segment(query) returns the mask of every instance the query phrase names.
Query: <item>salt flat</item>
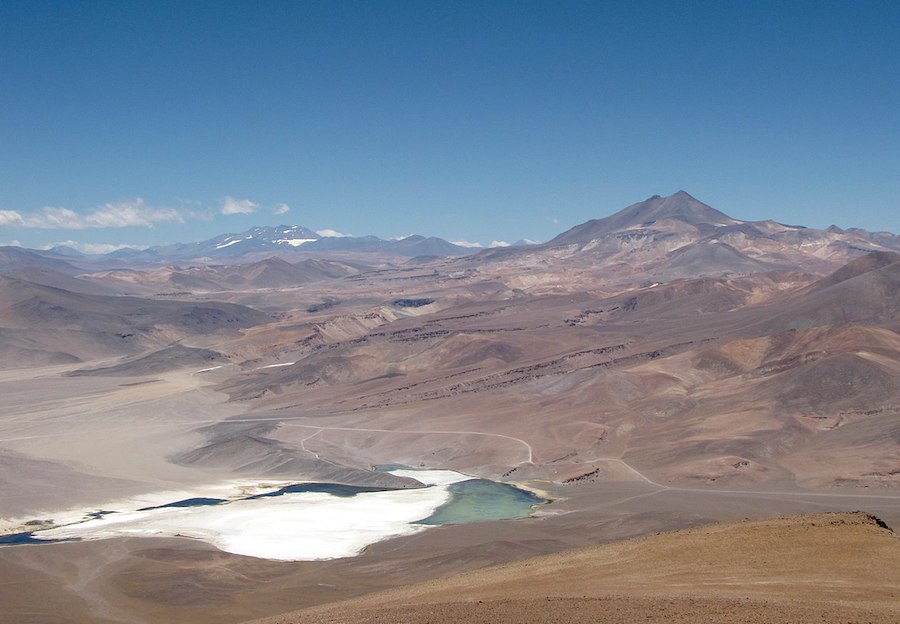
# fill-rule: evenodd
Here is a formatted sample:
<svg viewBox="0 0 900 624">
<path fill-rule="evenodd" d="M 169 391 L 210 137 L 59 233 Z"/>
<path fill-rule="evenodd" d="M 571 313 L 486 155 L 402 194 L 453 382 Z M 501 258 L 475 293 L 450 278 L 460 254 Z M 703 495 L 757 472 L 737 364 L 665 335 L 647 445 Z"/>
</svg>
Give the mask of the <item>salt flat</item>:
<svg viewBox="0 0 900 624">
<path fill-rule="evenodd" d="M 309 561 L 354 556 L 371 544 L 385 539 L 418 533 L 428 528 L 415 522 L 425 519 L 449 499 L 448 485 L 469 479 L 466 475 L 447 470 L 393 471 L 414 478 L 430 487 L 378 492 L 361 492 L 349 497 L 337 496 L 323 492 L 305 492 L 246 498 L 292 484 L 242 482 L 203 487 L 190 494 L 194 497 L 224 497 L 225 503 L 205 506 L 145 508 L 152 505 L 163 505 L 186 498 L 186 492 L 151 493 L 129 500 L 103 504 L 104 515 L 86 521 L 79 521 L 97 510 L 83 509 L 50 514 L 57 524 L 71 524 L 37 532 L 35 538 L 43 540 L 96 540 L 127 537 L 181 537 L 201 540 L 229 553 L 282 561 Z M 227 500 L 239 495 L 244 499 Z"/>
</svg>

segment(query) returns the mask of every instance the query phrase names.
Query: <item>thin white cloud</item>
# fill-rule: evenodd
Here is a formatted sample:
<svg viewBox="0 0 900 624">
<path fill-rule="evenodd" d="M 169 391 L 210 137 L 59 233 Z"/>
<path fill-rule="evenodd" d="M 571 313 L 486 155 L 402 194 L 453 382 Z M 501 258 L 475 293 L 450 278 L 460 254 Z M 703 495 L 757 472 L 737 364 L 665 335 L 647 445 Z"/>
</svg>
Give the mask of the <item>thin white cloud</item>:
<svg viewBox="0 0 900 624">
<path fill-rule="evenodd" d="M 346 237 L 351 235 L 342 233 L 333 229 L 329 229 L 325 228 L 327 229 L 316 230 L 316 232 L 319 236 L 327 238 L 330 237 Z"/>
<path fill-rule="evenodd" d="M 210 207 L 204 205 L 200 200 L 178 197 L 174 200 L 179 204 L 178 213 L 185 219 L 193 219 L 205 221 L 211 221 L 218 212 Z"/>
<path fill-rule="evenodd" d="M 75 230 L 97 228 L 153 227 L 155 223 L 166 222 L 184 223 L 182 215 L 175 209 L 164 207 L 149 207 L 140 197 L 130 200 L 106 204 L 86 214 L 82 214 L 68 208 L 60 207 L 46 207 L 36 212 L 24 215 L 15 211 L 0 211 L 0 225 L 16 225 L 27 228 L 46 229 L 66 229 Z"/>
<path fill-rule="evenodd" d="M 476 242 L 471 242 L 463 240 L 459 240 L 455 241 L 450 241 L 455 245 L 468 248 L 481 248 L 484 246 L 480 243 Z"/>
<path fill-rule="evenodd" d="M 107 203 L 99 209 L 85 217 L 85 222 L 89 227 L 104 228 L 135 227 L 150 227 L 159 222 L 171 222 L 184 223 L 183 218 L 177 210 L 164 207 L 159 208 L 146 206 L 144 201 L 140 197 L 136 199 L 114 203 Z"/>
<path fill-rule="evenodd" d="M 20 241 L 15 239 L 7 243 L 0 242 L 0 247 L 7 247 L 5 246 L 14 247 L 22 247 L 22 245 Z"/>
<path fill-rule="evenodd" d="M 7 225 L 21 225 L 25 222 L 22 216 L 19 212 L 12 210 L 0 210 L 0 226 Z"/>
<path fill-rule="evenodd" d="M 508 242 L 501 240 L 493 240 L 489 246 L 489 247 L 493 248 L 504 247 L 508 247 L 512 245 Z"/>
<path fill-rule="evenodd" d="M 528 245 L 537 245 L 542 243 L 539 241 L 526 238 L 522 238 L 520 242 L 523 244 Z"/>
<path fill-rule="evenodd" d="M 276 215 L 282 215 L 286 214 L 290 211 L 290 207 L 285 203 L 279 203 L 274 207 L 273 212 Z"/>
<path fill-rule="evenodd" d="M 551 217 L 551 222 L 554 224 L 558 225 L 560 222 L 558 218 L 553 217 L 552 219 Z"/>
<path fill-rule="evenodd" d="M 248 199 L 238 199 L 228 196 L 223 199 L 220 206 L 220 211 L 222 215 L 245 214 L 249 214 L 253 213 L 259 208 L 258 204 Z"/>
<path fill-rule="evenodd" d="M 62 246 L 71 248 L 86 254 L 97 255 L 104 254 L 123 249 L 134 249 L 138 250 L 147 249 L 146 245 L 115 244 L 111 243 L 84 243 L 72 240 L 66 240 L 43 246 L 42 249 L 49 249 Z"/>
<path fill-rule="evenodd" d="M 209 208 L 204 208 L 202 209 L 180 209 L 180 214 L 186 219 L 194 219 L 208 222 L 214 220 L 217 212 Z"/>
<path fill-rule="evenodd" d="M 85 217 L 68 208 L 52 207 L 45 207 L 41 211 L 26 216 L 24 223 L 25 227 L 45 229 L 86 229 L 87 225 Z"/>
</svg>

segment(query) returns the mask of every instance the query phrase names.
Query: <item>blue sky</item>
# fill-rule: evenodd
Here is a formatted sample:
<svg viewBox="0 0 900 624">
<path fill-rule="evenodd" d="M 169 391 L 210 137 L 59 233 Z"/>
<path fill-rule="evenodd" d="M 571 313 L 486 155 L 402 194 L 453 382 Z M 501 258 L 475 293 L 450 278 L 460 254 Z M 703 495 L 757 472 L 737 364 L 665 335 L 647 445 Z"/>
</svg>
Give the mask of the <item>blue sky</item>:
<svg viewBox="0 0 900 624">
<path fill-rule="evenodd" d="M 36 247 L 61 242 L 144 245 L 201 239 L 258 225 L 284 223 L 385 238 L 415 233 L 489 244 L 493 240 L 546 239 L 576 224 L 608 214 L 654 194 L 666 195 L 682 189 L 736 218 L 900 231 L 900 4 L 893 2 L 501 2 L 25 2 L 0 2 L 0 242 Z"/>
</svg>

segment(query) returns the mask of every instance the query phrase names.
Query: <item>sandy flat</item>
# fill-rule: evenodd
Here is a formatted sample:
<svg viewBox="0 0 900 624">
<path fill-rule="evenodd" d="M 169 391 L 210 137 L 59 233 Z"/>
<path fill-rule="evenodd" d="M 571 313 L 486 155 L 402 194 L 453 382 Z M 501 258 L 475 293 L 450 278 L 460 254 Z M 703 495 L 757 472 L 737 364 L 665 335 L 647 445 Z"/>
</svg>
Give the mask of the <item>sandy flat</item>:
<svg viewBox="0 0 900 624">
<path fill-rule="evenodd" d="M 239 413 L 240 407 L 225 405 L 224 396 L 206 389 L 202 377 L 185 371 L 145 379 L 77 377 L 63 377 L 54 369 L 49 371 L 31 370 L 31 378 L 25 380 L 15 371 L 0 371 L 0 393 L 4 398 L 0 411 L 0 448 L 31 461 L 21 464 L 19 473 L 7 480 L 0 474 L 4 502 L 0 512 L 0 519 L 105 502 L 136 494 L 162 490 L 173 490 L 233 478 L 230 474 L 214 474 L 186 469 L 171 462 L 168 457 L 179 449 L 190 448 L 203 439 L 195 429 Z"/>
</svg>

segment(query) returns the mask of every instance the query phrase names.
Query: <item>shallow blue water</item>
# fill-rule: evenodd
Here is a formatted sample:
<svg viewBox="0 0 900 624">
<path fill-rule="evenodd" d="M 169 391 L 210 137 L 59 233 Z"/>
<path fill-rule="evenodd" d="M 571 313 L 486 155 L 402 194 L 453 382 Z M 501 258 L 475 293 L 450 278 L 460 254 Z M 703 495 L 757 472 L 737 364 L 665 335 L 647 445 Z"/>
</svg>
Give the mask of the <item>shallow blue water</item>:
<svg viewBox="0 0 900 624">
<path fill-rule="evenodd" d="M 351 497 L 360 493 L 371 492 L 388 491 L 396 488 L 389 488 L 365 486 L 355 486 L 332 483 L 301 483 L 287 486 L 271 492 L 262 493 L 245 498 L 244 500 L 252 500 L 283 495 L 291 493 L 298 493 L 317 492 L 330 494 L 339 497 Z"/>
<path fill-rule="evenodd" d="M 451 494 L 450 500 L 438 508 L 428 517 L 418 522 L 418 524 L 435 525 L 457 524 L 482 521 L 519 519 L 529 517 L 533 511 L 533 507 L 548 502 L 539 496 L 511 485 L 482 479 L 473 479 L 452 484 L 448 488 Z"/>
<path fill-rule="evenodd" d="M 36 544 L 44 544 L 57 543 L 78 540 L 65 539 L 43 540 L 34 538 L 32 533 L 16 533 L 0 536 L 0 545 L 13 545 Z"/>
<path fill-rule="evenodd" d="M 198 498 L 190 498 L 166 504 L 141 508 L 136 511 L 147 511 L 165 508 L 180 508 L 185 507 L 208 506 L 217 505 L 228 501 L 225 499 L 196 497 Z M 105 512 L 108 513 L 115 513 L 113 512 Z"/>
</svg>

